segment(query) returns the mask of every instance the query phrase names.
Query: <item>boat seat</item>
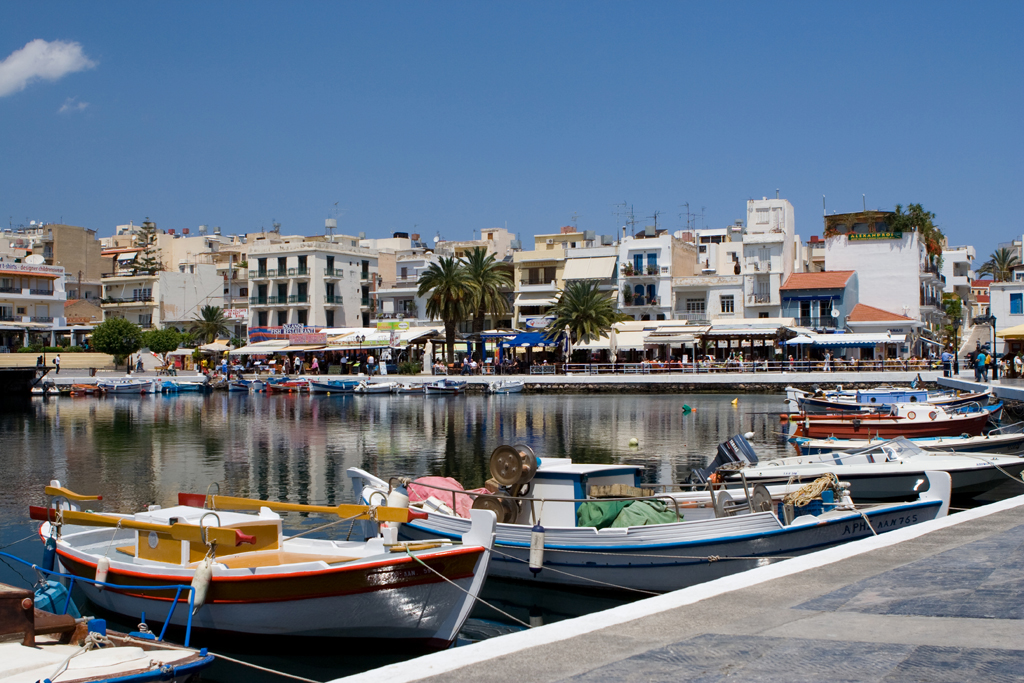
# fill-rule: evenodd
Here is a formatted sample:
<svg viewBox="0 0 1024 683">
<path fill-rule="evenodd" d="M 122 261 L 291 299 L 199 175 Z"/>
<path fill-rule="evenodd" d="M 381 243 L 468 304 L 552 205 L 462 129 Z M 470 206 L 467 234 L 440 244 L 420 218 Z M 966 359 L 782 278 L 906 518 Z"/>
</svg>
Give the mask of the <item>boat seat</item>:
<svg viewBox="0 0 1024 683">
<path fill-rule="evenodd" d="M 269 567 L 291 564 L 322 561 L 328 564 L 338 564 L 352 561 L 360 558 L 324 554 L 300 553 L 277 550 L 267 550 L 269 551 L 245 552 L 217 558 L 216 561 L 232 569 Z M 196 566 L 198 562 L 191 565 Z"/>
</svg>

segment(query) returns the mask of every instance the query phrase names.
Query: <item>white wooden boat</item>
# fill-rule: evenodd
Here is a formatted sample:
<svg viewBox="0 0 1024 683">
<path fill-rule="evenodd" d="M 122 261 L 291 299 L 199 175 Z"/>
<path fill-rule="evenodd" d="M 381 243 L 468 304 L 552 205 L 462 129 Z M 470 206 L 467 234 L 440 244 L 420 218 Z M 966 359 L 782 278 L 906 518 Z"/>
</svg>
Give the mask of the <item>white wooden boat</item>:
<svg viewBox="0 0 1024 683">
<path fill-rule="evenodd" d="M 744 438 L 738 435 L 731 440 L 737 444 L 732 459 L 722 457 L 723 451 L 712 465 L 696 474 L 705 479 L 718 470 L 724 481 L 739 482 L 741 473 L 749 484 L 792 479 L 804 483 L 832 472 L 843 481 L 850 483 L 852 499 L 859 501 L 905 500 L 914 497 L 928 485 L 927 471 L 946 471 L 951 477 L 952 496 L 976 496 L 1024 473 L 1024 458 L 1017 456 L 925 450 L 904 437 L 879 442 L 860 450 L 823 453 L 759 461 Z"/>
<path fill-rule="evenodd" d="M 156 391 L 154 380 L 148 379 L 124 378 L 117 378 L 115 379 L 99 379 L 96 384 L 100 389 L 106 393 L 142 394 Z"/>
<path fill-rule="evenodd" d="M 104 622 L 65 614 L 53 614 L 30 606 L 34 600 L 33 591 L 0 584 L 0 682 L 56 680 L 60 683 L 111 683 L 128 681 L 145 683 L 162 681 L 184 683 L 214 662 L 214 656 L 196 651 L 178 648 L 168 649 L 161 644 L 130 637 L 126 634 L 106 630 Z"/>
<path fill-rule="evenodd" d="M 885 410 L 897 403 L 924 403 L 946 407 L 955 407 L 975 402 L 984 406 L 988 403 L 992 395 L 991 387 L 979 392 L 962 392 L 954 390 L 940 391 L 930 391 L 922 387 L 896 387 L 886 386 L 863 390 L 843 390 L 841 386 L 831 391 L 809 392 L 787 386 L 787 403 L 794 412 L 804 412 L 810 414 L 824 414 L 840 412 L 858 412 L 878 410 Z"/>
<path fill-rule="evenodd" d="M 204 376 L 193 378 L 184 378 L 164 379 L 160 381 L 160 390 L 164 393 L 199 392 L 200 393 L 205 392 L 211 389 L 208 379 Z"/>
<path fill-rule="evenodd" d="M 228 383 L 228 392 L 259 392 L 264 390 L 265 386 L 265 382 L 258 380 L 233 380 Z"/>
<path fill-rule="evenodd" d="M 310 392 L 313 394 L 348 394 L 355 393 L 361 385 L 361 381 L 355 380 L 333 379 L 328 379 L 324 380 L 309 380 Z"/>
<path fill-rule="evenodd" d="M 827 504 L 823 497 L 816 513 L 788 518 L 777 506 L 779 496 L 796 492 L 800 487 L 758 488 L 748 495 L 732 491 L 698 491 L 661 496 L 675 521 L 637 526 L 601 528 L 576 525 L 582 505 L 597 502 L 595 487 L 619 486 L 632 487 L 638 484 L 641 468 L 632 466 L 575 464 L 564 458 L 542 458 L 534 471 L 528 447 L 499 447 L 492 456 L 492 474 L 498 482 L 514 482 L 490 496 L 438 490 L 436 495 L 415 506 L 429 514 L 401 525 L 400 537 L 411 540 L 458 538 L 469 531 L 471 521 L 456 514 L 460 495 L 474 497 L 473 506 L 501 510 L 490 570 L 492 575 L 514 580 L 575 586 L 590 589 L 635 589 L 658 592 L 671 591 L 765 564 L 777 556 L 789 556 L 904 527 L 948 514 L 950 476 L 942 472 L 927 472 L 930 487 L 913 502 L 854 507 L 849 498 L 840 492 Z M 379 499 L 389 494 L 388 483 L 362 470 L 353 467 L 347 471 L 362 500 Z M 531 541 L 543 549 L 540 560 L 531 562 Z M 537 538 L 534 524 L 542 527 L 543 535 Z M 519 452 L 518 461 L 508 450 Z"/>
<path fill-rule="evenodd" d="M 398 385 L 398 382 L 378 382 L 374 383 L 365 381 L 359 383 L 358 387 L 354 390 L 358 393 L 371 394 L 391 394 Z"/>
<path fill-rule="evenodd" d="M 397 394 L 424 394 L 424 388 L 422 384 L 398 383 L 394 391 Z"/>
<path fill-rule="evenodd" d="M 132 515 L 74 511 L 62 502 L 59 529 L 55 507 L 30 508 L 31 518 L 47 520 L 40 528 L 41 537 L 56 535 L 56 555 L 62 573 L 92 579 L 100 572 L 114 588 L 99 590 L 90 584 L 80 586 L 86 598 L 98 606 L 132 619 L 145 612 L 149 619 L 164 621 L 177 601 L 155 591 L 126 588 L 141 585 L 158 587 L 192 583 L 197 589 L 192 627 L 230 633 L 411 640 L 433 647 L 448 647 L 470 612 L 484 582 L 496 517 L 488 511 L 475 511 L 462 543 L 398 545 L 394 525 L 366 541 L 339 541 L 284 536 L 280 512 L 308 512 L 344 519 L 397 523 L 420 515 L 414 510 L 376 506 L 312 506 L 196 494 L 179 494 L 179 504 L 168 508 L 153 507 Z M 51 483 L 46 490 L 52 501 L 89 500 Z M 174 609 L 169 618 L 172 624 L 185 625 L 188 609 Z M 229 510 L 256 510 L 255 514 Z"/>
<path fill-rule="evenodd" d="M 926 451 L 938 451 L 970 453 L 1017 454 L 1024 450 L 1024 421 L 993 430 L 981 436 L 960 435 L 954 436 L 916 438 L 908 439 L 914 444 Z M 859 450 L 879 444 L 883 439 L 810 439 L 799 437 L 791 440 L 797 447 L 801 455 L 810 455 Z"/>
<path fill-rule="evenodd" d="M 517 379 L 501 380 L 490 384 L 488 388 L 489 393 L 496 394 L 502 394 L 521 393 L 525 385 L 525 381 Z"/>
<path fill-rule="evenodd" d="M 444 378 L 425 384 L 425 392 L 429 395 L 451 395 L 458 394 L 465 389 L 467 382 Z"/>
</svg>

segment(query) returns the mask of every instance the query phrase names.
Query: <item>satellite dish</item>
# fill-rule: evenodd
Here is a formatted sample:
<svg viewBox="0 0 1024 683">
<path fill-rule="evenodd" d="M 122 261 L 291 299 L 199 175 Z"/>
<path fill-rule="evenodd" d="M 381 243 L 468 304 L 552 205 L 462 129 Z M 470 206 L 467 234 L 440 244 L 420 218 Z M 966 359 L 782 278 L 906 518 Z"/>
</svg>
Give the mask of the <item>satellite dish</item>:
<svg viewBox="0 0 1024 683">
<path fill-rule="evenodd" d="M 45 259 L 42 255 L 36 254 L 32 254 L 25 257 L 24 262 L 28 264 L 36 265 L 40 265 L 45 264 Z"/>
<path fill-rule="evenodd" d="M 433 241 L 435 244 L 439 242 L 440 241 L 440 237 L 439 236 L 435 236 L 433 239 Z"/>
<path fill-rule="evenodd" d="M 840 314 L 839 313 L 838 309 L 832 307 L 831 312 L 831 317 L 836 318 L 838 318 Z"/>
</svg>

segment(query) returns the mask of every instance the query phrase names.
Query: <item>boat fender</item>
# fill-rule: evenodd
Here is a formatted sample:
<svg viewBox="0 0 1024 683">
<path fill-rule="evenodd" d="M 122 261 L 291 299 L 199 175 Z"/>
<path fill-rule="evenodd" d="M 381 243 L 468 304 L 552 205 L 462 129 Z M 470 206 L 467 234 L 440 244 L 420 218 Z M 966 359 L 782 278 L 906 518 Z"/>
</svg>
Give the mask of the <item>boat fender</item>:
<svg viewBox="0 0 1024 683">
<path fill-rule="evenodd" d="M 387 507 L 408 508 L 409 506 L 409 499 L 408 492 L 404 484 L 399 482 L 397 486 L 394 486 L 388 494 L 387 499 Z"/>
<path fill-rule="evenodd" d="M 531 528 L 531 535 L 529 559 L 529 569 L 535 576 L 543 569 L 544 555 L 545 529 L 539 522 Z"/>
<path fill-rule="evenodd" d="M 109 571 L 110 562 L 108 557 L 104 556 L 98 560 L 95 575 L 95 581 L 102 583 L 106 583 Z M 103 590 L 103 586 L 97 586 L 98 590 Z"/>
<path fill-rule="evenodd" d="M 929 413 L 929 418 L 934 421 L 937 417 L 937 413 L 934 411 L 933 411 Z"/>
<path fill-rule="evenodd" d="M 195 571 L 191 584 L 194 590 L 194 606 L 193 615 L 202 607 L 205 602 L 210 584 L 212 580 L 212 559 L 208 555 L 199 565 Z"/>
<path fill-rule="evenodd" d="M 50 536 L 45 540 L 43 558 L 41 566 L 46 570 L 50 572 L 54 571 L 56 555 L 56 541 L 54 537 Z"/>
</svg>

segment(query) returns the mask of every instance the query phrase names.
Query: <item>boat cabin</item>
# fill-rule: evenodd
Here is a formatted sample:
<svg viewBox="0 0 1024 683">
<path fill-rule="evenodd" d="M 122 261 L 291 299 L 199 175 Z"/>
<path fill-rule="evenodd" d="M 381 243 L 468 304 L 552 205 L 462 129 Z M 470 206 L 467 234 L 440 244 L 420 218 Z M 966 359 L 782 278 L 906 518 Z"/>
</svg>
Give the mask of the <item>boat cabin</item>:
<svg viewBox="0 0 1024 683">
<path fill-rule="evenodd" d="M 887 388 L 881 389 L 858 390 L 856 396 L 856 403 L 871 405 L 875 404 L 888 405 L 896 403 L 928 403 L 928 394 L 927 390 Z"/>
<path fill-rule="evenodd" d="M 576 527 L 577 512 L 584 499 L 591 497 L 595 487 L 608 487 L 619 485 L 631 488 L 638 487 L 643 468 L 638 466 L 619 465 L 575 464 L 564 458 L 543 458 L 531 482 L 532 488 L 526 499 L 544 499 L 544 503 L 536 502 L 522 505 L 517 524 L 534 524 L 538 519 L 543 526 Z"/>
</svg>

